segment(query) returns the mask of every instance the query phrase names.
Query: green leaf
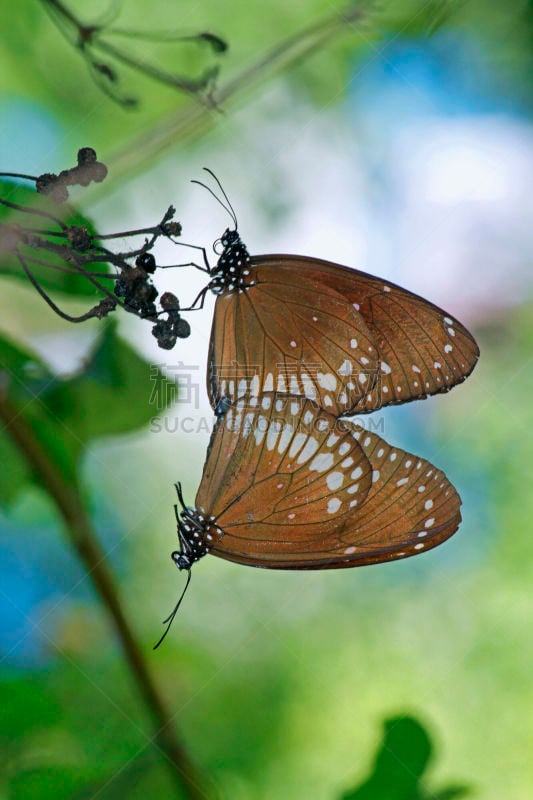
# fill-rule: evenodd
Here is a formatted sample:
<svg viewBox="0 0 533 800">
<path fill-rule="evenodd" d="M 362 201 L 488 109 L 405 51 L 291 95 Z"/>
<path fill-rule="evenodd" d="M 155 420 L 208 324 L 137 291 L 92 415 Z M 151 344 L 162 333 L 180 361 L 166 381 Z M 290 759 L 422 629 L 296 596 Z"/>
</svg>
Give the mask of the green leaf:
<svg viewBox="0 0 533 800">
<path fill-rule="evenodd" d="M 54 203 L 30 188 L 0 179 L 0 198 L 9 202 L 26 207 L 45 211 L 60 219 L 68 226 L 85 226 L 91 235 L 96 235 L 96 231 L 91 221 L 70 207 Z M 30 261 L 28 265 L 37 280 L 46 291 L 98 299 L 96 288 L 87 278 L 72 271 L 64 272 L 45 266 L 35 264 Z M 0 204 L 0 224 L 17 225 L 26 228 L 60 231 L 60 227 L 52 220 L 38 215 L 26 213 Z M 2 239 L 7 237 L 0 227 L 0 274 L 16 278 L 30 284 L 17 257 L 7 251 L 7 246 L 2 247 Z M 69 267 L 60 256 L 45 250 L 21 246 L 25 259 L 35 258 L 56 266 Z M 96 264 L 92 271 L 108 273 L 109 269 L 107 264 Z M 44 237 L 55 244 L 66 244 L 65 237 Z"/>
<path fill-rule="evenodd" d="M 407 716 L 399 716 L 385 721 L 383 739 L 375 758 L 374 766 L 370 775 L 363 783 L 343 795 L 343 800 L 427 800 L 438 797 L 442 800 L 450 800 L 454 797 L 463 796 L 469 793 L 467 787 L 451 787 L 436 795 L 425 790 L 425 774 L 433 753 L 433 747 L 428 734 L 422 725 L 414 718 Z"/>
<path fill-rule="evenodd" d="M 31 431 L 31 436 L 69 483 L 76 483 L 80 461 L 87 447 L 95 438 L 132 432 L 145 425 L 157 410 L 151 403 L 151 397 L 158 397 L 159 407 L 171 403 L 176 397 L 176 384 L 165 377 L 160 370 L 148 363 L 116 335 L 114 324 L 107 324 L 82 369 L 68 378 L 52 374 L 42 360 L 0 337 L 0 390 L 6 393 L 10 405 L 16 410 L 14 425 L 17 421 Z M 9 432 L 9 425 L 4 425 L 0 438 L 1 467 L 0 472 L 0 502 L 5 505 L 11 504 L 18 494 L 32 479 L 32 471 Z"/>
</svg>

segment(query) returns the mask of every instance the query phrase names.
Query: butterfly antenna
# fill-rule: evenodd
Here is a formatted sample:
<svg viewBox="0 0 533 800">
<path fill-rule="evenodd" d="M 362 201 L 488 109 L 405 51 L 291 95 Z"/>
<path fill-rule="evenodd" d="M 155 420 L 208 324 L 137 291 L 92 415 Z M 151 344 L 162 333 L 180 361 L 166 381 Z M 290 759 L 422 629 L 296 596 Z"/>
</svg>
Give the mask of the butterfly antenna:
<svg viewBox="0 0 533 800">
<path fill-rule="evenodd" d="M 170 629 L 172 624 L 181 604 L 187 590 L 189 586 L 191 578 L 191 569 L 187 569 L 188 574 L 186 583 L 184 588 L 173 610 L 167 618 L 163 620 L 163 624 L 167 626 L 164 632 L 154 647 L 154 650 L 158 648 L 166 637 Z"/>
<path fill-rule="evenodd" d="M 221 182 L 216 175 L 211 169 L 204 167 L 203 169 L 211 175 L 219 187 L 226 201 L 228 206 L 231 211 L 235 224 L 235 229 L 239 228 L 236 214 L 227 194 L 225 191 Z"/>
<path fill-rule="evenodd" d="M 179 501 L 182 508 L 185 511 L 186 507 L 183 496 L 182 490 L 182 486 L 181 482 L 177 482 L 175 485 L 176 490 Z"/>
<path fill-rule="evenodd" d="M 234 210 L 220 182 L 213 172 L 207 168 L 204 168 L 215 180 L 227 202 L 227 205 L 221 200 L 211 188 L 202 182 L 194 179 L 190 182 L 198 185 L 207 190 L 224 209 L 232 219 L 236 231 L 238 227 L 238 221 Z"/>
</svg>

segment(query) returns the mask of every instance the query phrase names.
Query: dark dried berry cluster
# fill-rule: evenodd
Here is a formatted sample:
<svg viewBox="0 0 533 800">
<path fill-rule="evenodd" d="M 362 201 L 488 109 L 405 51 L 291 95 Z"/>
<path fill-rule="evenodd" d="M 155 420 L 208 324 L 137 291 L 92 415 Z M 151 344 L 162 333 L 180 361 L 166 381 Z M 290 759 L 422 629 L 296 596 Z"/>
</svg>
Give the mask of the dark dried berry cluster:
<svg viewBox="0 0 533 800">
<path fill-rule="evenodd" d="M 107 174 L 107 167 L 101 162 L 97 161 L 97 155 L 93 148 L 85 147 L 79 150 L 77 156 L 77 166 L 61 171 L 58 175 L 54 173 L 44 173 L 36 179 L 36 191 L 47 196 L 59 203 L 64 202 L 69 198 L 68 187 L 75 185 L 86 186 L 93 182 L 100 182 L 104 180 Z"/>
<path fill-rule="evenodd" d="M 124 304 L 127 310 L 139 314 L 142 318 L 157 319 L 157 312 L 155 301 L 159 292 L 149 279 L 149 273 L 155 272 L 156 266 L 154 257 L 147 252 L 137 257 L 134 267 L 124 268 L 115 283 L 114 292 L 116 296 L 124 299 Z"/>
<path fill-rule="evenodd" d="M 179 315 L 180 307 L 178 298 L 173 294 L 169 292 L 165 292 L 160 299 L 161 308 L 167 315 L 167 319 L 160 319 L 152 329 L 152 333 L 157 340 L 160 348 L 169 350 L 173 348 L 178 338 L 187 338 L 190 334 L 190 326 L 188 322 Z"/>
<path fill-rule="evenodd" d="M 90 249 L 93 244 L 93 239 L 86 226 L 68 226 L 66 233 L 67 238 L 73 249 L 79 252 L 84 252 Z"/>
</svg>

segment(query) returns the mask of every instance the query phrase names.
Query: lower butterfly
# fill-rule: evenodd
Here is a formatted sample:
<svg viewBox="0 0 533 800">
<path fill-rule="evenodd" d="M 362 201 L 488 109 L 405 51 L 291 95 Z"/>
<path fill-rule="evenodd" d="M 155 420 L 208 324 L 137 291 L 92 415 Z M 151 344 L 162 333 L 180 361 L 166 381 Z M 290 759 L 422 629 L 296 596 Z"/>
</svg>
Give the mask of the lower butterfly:
<svg viewBox="0 0 533 800">
<path fill-rule="evenodd" d="M 220 411 L 210 442 L 194 509 L 185 505 L 180 484 L 176 484 L 180 506 L 175 507 L 180 548 L 170 556 L 178 568 L 189 572 L 185 588 L 171 615 L 164 621 L 168 626 L 156 646 L 164 640 L 189 584 L 192 565 L 208 554 L 245 565 L 275 569 L 306 570 L 362 566 L 405 558 L 435 547 L 451 536 L 461 523 L 459 495 L 443 473 L 427 461 L 386 443 L 382 438 L 345 419 L 338 419 L 308 399 L 268 392 L 260 397 L 242 398 L 232 405 L 228 400 L 218 406 Z"/>
<path fill-rule="evenodd" d="M 460 522 L 460 497 L 442 472 L 427 461 L 388 444 L 380 437 L 347 420 L 339 420 L 310 401 L 269 392 L 259 398 L 240 399 L 220 416 L 212 436 L 194 509 L 185 506 L 179 489 L 181 509 L 176 508 L 180 549 L 171 555 L 178 568 L 190 570 L 192 564 L 208 554 L 250 566 L 280 569 L 318 569 L 360 566 L 404 558 L 434 547 L 456 532 Z"/>
</svg>

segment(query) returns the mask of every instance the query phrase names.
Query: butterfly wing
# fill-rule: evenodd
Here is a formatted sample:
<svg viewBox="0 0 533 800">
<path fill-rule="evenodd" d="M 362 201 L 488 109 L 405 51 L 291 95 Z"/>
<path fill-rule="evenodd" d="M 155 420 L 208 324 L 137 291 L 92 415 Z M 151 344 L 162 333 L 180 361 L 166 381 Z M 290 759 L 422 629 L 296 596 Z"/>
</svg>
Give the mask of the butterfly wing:
<svg viewBox="0 0 533 800">
<path fill-rule="evenodd" d="M 196 509 L 206 517 L 213 518 L 213 525 L 224 532 L 209 549 L 212 554 L 232 560 L 270 566 L 271 557 L 292 558 L 293 549 L 313 547 L 318 539 L 341 529 L 355 507 L 364 503 L 372 483 L 372 471 L 362 446 L 342 423 L 310 401 L 292 397 L 267 394 L 260 398 L 257 406 L 250 407 L 242 398 L 219 419 L 213 434 L 196 501 Z"/>
<path fill-rule="evenodd" d="M 313 401 L 336 416 L 358 405 L 364 394 L 372 389 L 379 374 L 379 365 L 373 337 L 361 315 L 335 291 L 312 280 L 301 280 L 296 270 L 263 268 L 255 271 L 252 265 L 250 272 L 251 286 L 241 292 L 232 292 L 217 297 L 210 341 L 208 373 L 208 391 L 213 409 L 224 396 L 234 400 L 246 394 L 254 396 L 267 392 L 282 392 L 304 397 Z"/>
<path fill-rule="evenodd" d="M 247 407 L 244 400 L 221 417 L 214 432 L 196 502 L 200 513 L 214 518 L 214 524 L 224 532 L 209 549 L 212 554 L 242 564 L 280 569 L 316 569 L 358 566 L 403 558 L 434 547 L 455 533 L 460 523 L 460 497 L 443 473 L 425 460 L 389 445 L 377 435 L 364 430 L 347 420 L 337 420 L 311 402 L 284 396 L 266 395 L 259 400 L 260 409 Z"/>
<path fill-rule="evenodd" d="M 467 329 L 451 315 L 423 298 L 394 284 L 359 271 L 321 261 L 312 261 L 318 270 L 320 283 L 333 287 L 352 303 L 363 317 L 373 335 L 381 362 L 380 379 L 371 390 L 372 398 L 365 397 L 362 410 L 370 411 L 385 405 L 413 400 L 448 391 L 467 377 L 472 372 L 479 356 L 477 343 Z"/>
<path fill-rule="evenodd" d="M 321 260 L 287 255 L 269 255 L 252 258 L 250 274 L 251 286 L 241 293 L 224 295 L 217 299 L 211 337 L 209 393 L 213 406 L 224 396 L 238 397 L 245 385 L 257 392 L 273 389 L 306 396 L 334 414 L 366 413 L 386 405 L 406 402 L 446 391 L 464 380 L 474 368 L 479 352 L 476 342 L 464 326 L 446 312 L 422 298 L 394 284 L 359 271 Z M 224 383 L 223 370 L 235 375 L 233 390 L 229 380 Z"/>
<path fill-rule="evenodd" d="M 373 469 L 373 483 L 363 505 L 357 509 L 338 536 L 345 556 L 350 557 L 346 563 L 329 566 L 351 566 L 364 565 L 403 558 L 433 548 L 447 539 L 457 530 L 461 521 L 460 506 L 462 500 L 443 472 L 426 460 L 388 444 L 376 434 L 363 430 L 348 420 L 341 422 L 359 442 Z"/>
</svg>

